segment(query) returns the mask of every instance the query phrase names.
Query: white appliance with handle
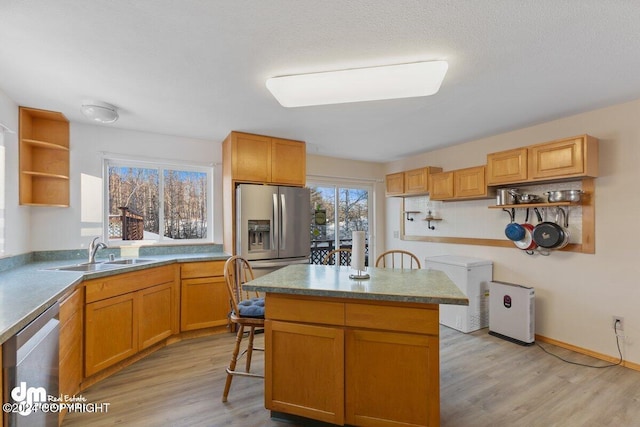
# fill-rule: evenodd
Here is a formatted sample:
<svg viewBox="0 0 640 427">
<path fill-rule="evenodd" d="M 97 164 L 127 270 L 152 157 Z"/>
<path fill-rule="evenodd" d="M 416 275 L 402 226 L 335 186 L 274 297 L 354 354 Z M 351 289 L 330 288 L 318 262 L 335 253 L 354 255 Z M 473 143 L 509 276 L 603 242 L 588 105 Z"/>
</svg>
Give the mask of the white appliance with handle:
<svg viewBox="0 0 640 427">
<path fill-rule="evenodd" d="M 535 292 L 534 288 L 515 284 L 497 281 L 490 282 L 490 303 L 489 334 L 523 345 L 532 345 L 535 340 Z"/>
<path fill-rule="evenodd" d="M 440 305 L 440 323 L 465 333 L 472 332 L 487 327 L 489 323 L 489 284 L 492 279 L 492 261 L 477 258 L 458 256 L 445 255 L 425 258 L 426 268 L 443 271 L 469 299 L 469 306 L 445 305 Z"/>
</svg>

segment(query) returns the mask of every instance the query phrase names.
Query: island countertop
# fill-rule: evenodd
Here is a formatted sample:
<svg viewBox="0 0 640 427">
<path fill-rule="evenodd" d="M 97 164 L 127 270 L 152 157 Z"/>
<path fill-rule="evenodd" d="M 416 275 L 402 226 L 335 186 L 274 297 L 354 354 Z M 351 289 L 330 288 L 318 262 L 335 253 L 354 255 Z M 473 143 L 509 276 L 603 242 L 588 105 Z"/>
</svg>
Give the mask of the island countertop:
<svg viewBox="0 0 640 427">
<path fill-rule="evenodd" d="M 392 301 L 437 304 L 469 305 L 468 299 L 443 271 L 428 269 L 396 269 L 368 267 L 366 272 L 370 275 L 370 279 L 352 279 L 348 276 L 355 272 L 350 267 L 300 264 L 287 266 L 269 274 L 244 284 L 243 289 L 261 292 L 300 295 L 361 299 L 380 301 Z"/>
</svg>

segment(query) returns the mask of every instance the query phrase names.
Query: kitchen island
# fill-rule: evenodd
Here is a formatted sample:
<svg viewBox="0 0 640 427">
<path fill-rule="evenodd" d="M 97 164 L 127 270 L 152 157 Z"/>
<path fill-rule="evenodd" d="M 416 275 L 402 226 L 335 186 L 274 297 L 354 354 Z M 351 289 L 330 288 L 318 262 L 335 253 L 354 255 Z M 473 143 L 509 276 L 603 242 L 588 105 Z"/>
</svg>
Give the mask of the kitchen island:
<svg viewBox="0 0 640 427">
<path fill-rule="evenodd" d="M 468 299 L 444 273 L 436 270 L 408 270 L 368 268 L 369 280 L 353 280 L 348 275 L 354 271 L 347 267 L 311 265 L 291 265 L 245 284 L 245 289 L 266 293 L 265 350 L 265 406 L 275 416 L 298 416 L 340 425 L 373 426 L 439 426 L 439 304 L 468 305 Z"/>
</svg>

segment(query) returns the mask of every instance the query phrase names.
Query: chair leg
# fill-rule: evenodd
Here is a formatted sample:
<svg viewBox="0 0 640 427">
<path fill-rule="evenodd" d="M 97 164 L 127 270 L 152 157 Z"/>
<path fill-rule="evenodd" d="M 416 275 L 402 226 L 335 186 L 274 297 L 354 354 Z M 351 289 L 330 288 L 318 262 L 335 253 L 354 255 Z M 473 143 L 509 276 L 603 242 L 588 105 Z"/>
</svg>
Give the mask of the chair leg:
<svg viewBox="0 0 640 427">
<path fill-rule="evenodd" d="M 247 358 L 246 363 L 246 367 L 245 372 L 250 372 L 253 348 L 254 344 L 254 335 L 255 327 L 251 326 L 250 328 L 248 346 L 246 352 L 246 356 Z"/>
<path fill-rule="evenodd" d="M 227 399 L 233 377 L 233 375 L 231 372 L 235 370 L 241 343 L 244 331 L 244 325 L 238 325 L 238 329 L 235 346 L 227 373 L 227 377 L 223 393 L 222 402 L 227 402 Z"/>
</svg>

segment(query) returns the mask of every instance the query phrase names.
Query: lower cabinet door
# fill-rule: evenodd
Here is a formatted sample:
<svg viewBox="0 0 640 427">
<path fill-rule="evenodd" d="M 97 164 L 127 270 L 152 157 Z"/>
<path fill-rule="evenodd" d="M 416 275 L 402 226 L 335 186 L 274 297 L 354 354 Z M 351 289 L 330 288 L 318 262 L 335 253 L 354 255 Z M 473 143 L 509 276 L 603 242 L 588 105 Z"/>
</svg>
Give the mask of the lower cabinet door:
<svg viewBox="0 0 640 427">
<path fill-rule="evenodd" d="M 176 320 L 175 310 L 177 302 L 175 295 L 175 287 L 173 282 L 161 284 L 139 291 L 140 296 L 139 299 L 140 304 L 139 315 L 139 350 L 146 348 L 164 339 L 177 332 L 174 327 Z"/>
<path fill-rule="evenodd" d="M 218 326 L 223 326 L 228 324 L 228 315 L 230 308 L 229 297 L 225 282 L 224 277 L 206 277 L 202 278 L 183 279 L 181 282 L 181 301 L 180 330 L 185 331 Z"/>
<path fill-rule="evenodd" d="M 138 316 L 136 315 L 137 293 L 131 293 L 94 302 L 86 305 L 85 318 L 85 376 L 89 376 L 124 359 L 135 354 L 138 350 Z"/>
<path fill-rule="evenodd" d="M 384 331 L 350 329 L 346 330 L 346 423 L 350 425 L 367 426 L 439 426 L 439 345 L 438 338 L 433 336 Z"/>
<path fill-rule="evenodd" d="M 339 328 L 266 320 L 265 325 L 265 405 L 267 409 L 310 418 L 340 425 L 344 424 L 344 330 Z"/>
</svg>

